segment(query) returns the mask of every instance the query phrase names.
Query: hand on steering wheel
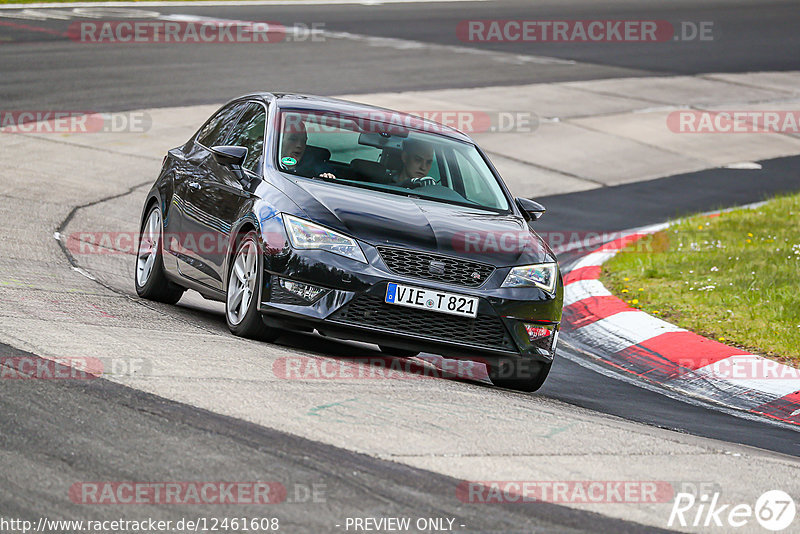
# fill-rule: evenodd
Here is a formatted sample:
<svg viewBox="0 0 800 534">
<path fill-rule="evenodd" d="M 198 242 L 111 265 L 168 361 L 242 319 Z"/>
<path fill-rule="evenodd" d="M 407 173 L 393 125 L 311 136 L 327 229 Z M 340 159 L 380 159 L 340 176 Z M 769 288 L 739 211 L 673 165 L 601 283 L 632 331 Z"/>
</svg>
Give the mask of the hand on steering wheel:
<svg viewBox="0 0 800 534">
<path fill-rule="evenodd" d="M 415 178 L 411 179 L 412 188 L 418 188 L 420 187 L 436 185 L 437 181 L 433 177 L 429 176 L 423 176 L 425 177 Z"/>
</svg>

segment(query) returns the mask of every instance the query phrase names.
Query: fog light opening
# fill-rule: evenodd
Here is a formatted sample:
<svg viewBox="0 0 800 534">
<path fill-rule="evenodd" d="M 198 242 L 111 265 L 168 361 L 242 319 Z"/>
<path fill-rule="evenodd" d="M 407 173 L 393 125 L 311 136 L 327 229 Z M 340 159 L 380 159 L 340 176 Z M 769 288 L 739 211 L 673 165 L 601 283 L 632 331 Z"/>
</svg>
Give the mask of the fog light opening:
<svg viewBox="0 0 800 534">
<path fill-rule="evenodd" d="M 531 342 L 546 338 L 552 335 L 553 331 L 551 328 L 539 325 L 533 324 L 529 324 L 525 323 L 524 326 Z"/>
<path fill-rule="evenodd" d="M 309 302 L 313 302 L 323 293 L 328 290 L 325 288 L 295 281 L 279 278 L 278 283 L 281 288 Z"/>
</svg>

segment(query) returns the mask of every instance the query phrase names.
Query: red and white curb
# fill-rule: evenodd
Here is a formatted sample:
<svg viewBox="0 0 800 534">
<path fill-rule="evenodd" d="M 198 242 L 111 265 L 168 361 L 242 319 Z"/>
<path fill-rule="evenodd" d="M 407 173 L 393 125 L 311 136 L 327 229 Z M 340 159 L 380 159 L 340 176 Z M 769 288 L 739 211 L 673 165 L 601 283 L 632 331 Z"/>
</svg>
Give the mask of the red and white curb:
<svg viewBox="0 0 800 534">
<path fill-rule="evenodd" d="M 800 370 L 741 350 L 690 332 L 632 307 L 613 295 L 599 280 L 602 264 L 628 245 L 667 226 L 658 225 L 632 231 L 620 238 L 604 244 L 575 263 L 564 278 L 565 290 L 562 330 L 573 341 L 586 348 L 593 356 L 618 369 L 689 396 L 714 402 L 734 409 L 800 426 Z"/>
</svg>

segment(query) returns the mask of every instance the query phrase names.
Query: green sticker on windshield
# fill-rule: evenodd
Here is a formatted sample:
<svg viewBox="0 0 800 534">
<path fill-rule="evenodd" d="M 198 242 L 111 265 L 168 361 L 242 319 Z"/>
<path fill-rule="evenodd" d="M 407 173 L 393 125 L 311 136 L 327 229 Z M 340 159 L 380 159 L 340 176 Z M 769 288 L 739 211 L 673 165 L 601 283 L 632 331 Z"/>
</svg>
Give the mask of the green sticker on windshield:
<svg viewBox="0 0 800 534">
<path fill-rule="evenodd" d="M 297 160 L 294 158 L 290 157 L 286 156 L 288 157 L 284 157 L 281 159 L 281 163 L 286 166 L 293 166 L 297 164 Z"/>
</svg>

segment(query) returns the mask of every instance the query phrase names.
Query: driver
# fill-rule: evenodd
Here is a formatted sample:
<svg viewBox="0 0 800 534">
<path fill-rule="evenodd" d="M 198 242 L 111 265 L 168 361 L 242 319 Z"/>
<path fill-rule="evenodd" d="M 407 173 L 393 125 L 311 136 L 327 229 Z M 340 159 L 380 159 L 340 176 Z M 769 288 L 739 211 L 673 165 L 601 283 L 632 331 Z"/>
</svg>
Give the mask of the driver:
<svg viewBox="0 0 800 534">
<path fill-rule="evenodd" d="M 392 174 L 392 184 L 404 187 L 412 187 L 418 183 L 421 178 L 428 176 L 433 162 L 434 153 L 433 146 L 427 142 L 408 138 L 403 143 L 401 157 L 402 166 L 397 172 Z"/>
</svg>

